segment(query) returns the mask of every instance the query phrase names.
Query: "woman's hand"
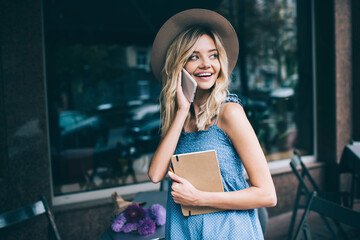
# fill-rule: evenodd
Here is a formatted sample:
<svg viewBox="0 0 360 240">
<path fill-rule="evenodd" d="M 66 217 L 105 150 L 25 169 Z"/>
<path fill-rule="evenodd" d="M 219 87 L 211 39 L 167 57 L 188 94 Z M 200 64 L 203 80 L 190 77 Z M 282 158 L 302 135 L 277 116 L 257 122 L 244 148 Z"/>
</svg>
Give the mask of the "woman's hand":
<svg viewBox="0 0 360 240">
<path fill-rule="evenodd" d="M 182 205 L 189 206 L 194 206 L 198 205 L 199 195 L 200 195 L 200 191 L 195 188 L 190 182 L 183 178 L 182 178 L 171 172 L 168 172 L 169 176 L 173 181 L 172 186 L 172 190 L 171 192 L 174 202 Z"/>
<path fill-rule="evenodd" d="M 178 107 L 178 110 L 183 110 L 187 112 L 189 111 L 191 102 L 188 101 L 183 92 L 181 84 L 182 78 L 182 73 L 181 70 L 178 76 L 177 84 L 176 95 L 176 99 Z"/>
</svg>

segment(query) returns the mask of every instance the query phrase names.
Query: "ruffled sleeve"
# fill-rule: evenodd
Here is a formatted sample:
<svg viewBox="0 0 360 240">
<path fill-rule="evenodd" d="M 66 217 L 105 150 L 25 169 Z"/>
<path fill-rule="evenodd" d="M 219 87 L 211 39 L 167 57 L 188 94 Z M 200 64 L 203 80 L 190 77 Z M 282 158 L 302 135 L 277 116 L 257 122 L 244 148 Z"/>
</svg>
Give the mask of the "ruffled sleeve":
<svg viewBox="0 0 360 240">
<path fill-rule="evenodd" d="M 240 104 L 242 107 L 243 105 L 243 103 L 241 99 L 235 94 L 228 94 L 226 97 L 226 102 L 232 102 Z"/>
</svg>

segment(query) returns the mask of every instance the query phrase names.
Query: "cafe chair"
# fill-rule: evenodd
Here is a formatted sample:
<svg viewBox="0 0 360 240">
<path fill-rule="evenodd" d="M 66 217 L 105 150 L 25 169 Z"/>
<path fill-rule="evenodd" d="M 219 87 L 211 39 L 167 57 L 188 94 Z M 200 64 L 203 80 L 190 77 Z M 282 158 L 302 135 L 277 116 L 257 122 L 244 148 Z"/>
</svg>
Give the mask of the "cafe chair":
<svg viewBox="0 0 360 240">
<path fill-rule="evenodd" d="M 338 204 L 318 196 L 318 192 L 313 191 L 310 196 L 306 205 L 305 210 L 300 221 L 298 228 L 295 235 L 293 239 L 296 240 L 304 239 L 309 240 L 311 239 L 311 227 L 307 222 L 310 212 L 315 212 L 323 216 L 331 219 L 335 222 L 338 229 L 337 234 L 332 226 L 327 226 L 331 228 L 331 232 L 335 240 L 336 239 L 349 239 L 346 233 L 343 229 L 338 227 L 341 223 L 349 226 L 355 229 L 360 230 L 360 212 L 355 211 L 349 208 L 343 207 Z"/>
<path fill-rule="evenodd" d="M 322 197 L 328 200 L 336 202 L 345 206 L 350 206 L 351 196 L 350 198 L 350 193 L 346 192 L 327 192 L 321 191 L 315 181 L 312 177 L 309 171 L 301 159 L 301 157 L 295 149 L 294 151 L 294 155 L 290 162 L 290 166 L 294 174 L 297 178 L 299 182 L 294 205 L 293 212 L 288 233 L 288 239 L 292 239 L 292 237 L 295 225 L 298 209 L 304 209 L 310 197 L 312 191 L 316 191 Z M 324 216 L 320 215 L 324 223 L 328 226 L 330 226 L 329 222 Z M 301 168 L 299 173 L 298 168 Z"/>
<path fill-rule="evenodd" d="M 56 240 L 60 240 L 61 238 L 57 229 L 54 219 L 53 215 L 44 196 L 41 196 L 41 200 L 38 201 L 30 205 L 25 206 L 21 208 L 4 213 L 0 215 L 0 230 L 7 227 L 14 225 L 29 219 L 34 218 L 40 215 L 45 214 L 49 222 L 49 227 L 50 229 L 49 234 L 49 239 L 53 239 L 50 236 L 54 237 Z M 51 236 L 50 232 L 53 234 Z"/>
</svg>

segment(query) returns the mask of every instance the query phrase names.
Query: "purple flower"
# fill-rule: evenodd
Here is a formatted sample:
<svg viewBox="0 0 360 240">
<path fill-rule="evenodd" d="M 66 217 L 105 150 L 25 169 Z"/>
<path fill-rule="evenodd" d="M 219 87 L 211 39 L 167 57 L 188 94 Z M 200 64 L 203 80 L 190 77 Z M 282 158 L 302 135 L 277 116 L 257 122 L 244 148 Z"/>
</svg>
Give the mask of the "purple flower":
<svg viewBox="0 0 360 240">
<path fill-rule="evenodd" d="M 134 203 L 130 205 L 125 209 L 124 214 L 126 218 L 126 220 L 130 223 L 136 223 L 140 221 L 140 220 L 144 218 L 145 212 L 143 208 L 139 206 L 139 204 Z"/>
<path fill-rule="evenodd" d="M 124 224 L 126 221 L 126 217 L 125 219 L 124 213 L 120 213 L 114 220 L 114 222 L 118 222 Z"/>
<path fill-rule="evenodd" d="M 124 225 L 121 230 L 122 231 L 126 233 L 133 232 L 131 231 L 136 231 L 138 227 L 138 224 L 136 223 L 128 223 Z"/>
<path fill-rule="evenodd" d="M 138 231 L 140 235 L 145 235 L 150 234 L 155 232 L 155 230 L 156 226 L 154 221 L 152 219 L 148 218 L 145 218 L 139 222 Z"/>
<path fill-rule="evenodd" d="M 151 218 L 151 216 L 150 209 L 146 208 L 144 208 L 145 213 L 144 218 Z"/>
<path fill-rule="evenodd" d="M 123 227 L 125 222 L 126 222 L 126 219 L 123 213 L 122 213 L 118 215 L 114 220 L 111 226 L 111 227 L 114 232 L 120 232 L 122 227 Z"/>
<path fill-rule="evenodd" d="M 124 226 L 117 223 L 118 222 L 113 222 L 111 226 L 111 229 L 115 232 L 120 232 L 122 227 Z"/>
<path fill-rule="evenodd" d="M 166 222 L 166 210 L 162 205 L 158 204 L 153 204 L 150 209 L 150 214 L 151 212 L 152 217 L 157 225 L 161 226 L 165 224 Z"/>
</svg>

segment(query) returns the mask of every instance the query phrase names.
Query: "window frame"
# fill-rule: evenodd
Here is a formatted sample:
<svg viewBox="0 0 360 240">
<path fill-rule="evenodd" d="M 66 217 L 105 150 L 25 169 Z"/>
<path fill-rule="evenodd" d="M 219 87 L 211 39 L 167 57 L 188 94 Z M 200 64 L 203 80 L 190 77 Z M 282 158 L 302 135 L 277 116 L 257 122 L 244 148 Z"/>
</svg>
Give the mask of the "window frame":
<svg viewBox="0 0 360 240">
<path fill-rule="evenodd" d="M 103 200 L 111 197 L 112 192 L 118 192 L 121 196 L 125 196 L 135 194 L 139 192 L 146 191 L 160 191 L 160 183 L 144 182 L 146 183 L 131 184 L 124 186 L 115 187 L 98 190 L 94 190 L 85 192 L 67 194 L 59 196 L 54 196 L 52 193 L 52 202 L 54 206 L 59 206 L 77 203 L 81 203 L 89 201 L 99 200 Z M 51 186 L 53 192 L 53 185 L 52 187 Z"/>
</svg>

